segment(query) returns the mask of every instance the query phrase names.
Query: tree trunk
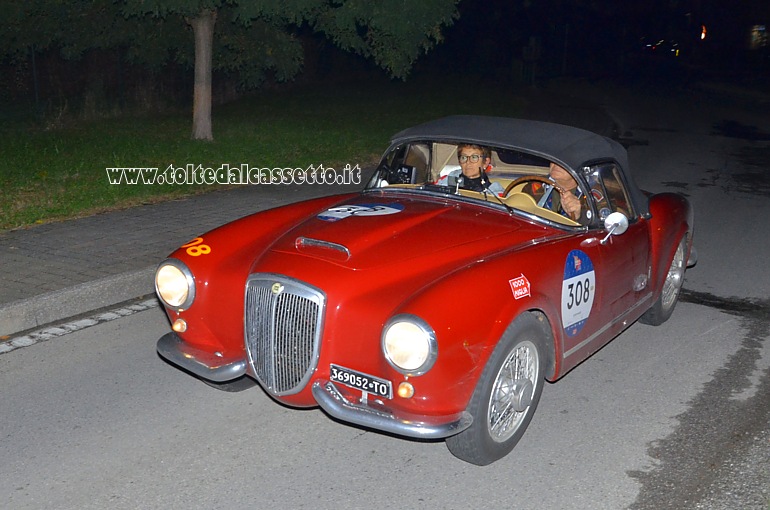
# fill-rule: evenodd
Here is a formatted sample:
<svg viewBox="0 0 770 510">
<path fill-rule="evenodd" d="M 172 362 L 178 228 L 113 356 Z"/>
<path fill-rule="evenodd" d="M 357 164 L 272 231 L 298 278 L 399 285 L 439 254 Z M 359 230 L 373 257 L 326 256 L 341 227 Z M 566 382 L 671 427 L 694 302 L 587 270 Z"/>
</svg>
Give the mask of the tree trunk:
<svg viewBox="0 0 770 510">
<path fill-rule="evenodd" d="M 213 35 L 216 18 L 216 11 L 210 10 L 204 10 L 195 18 L 188 20 L 193 29 L 195 41 L 194 97 L 193 110 L 193 121 L 192 138 L 198 140 L 213 141 L 211 114 L 212 92 L 212 67 Z"/>
</svg>

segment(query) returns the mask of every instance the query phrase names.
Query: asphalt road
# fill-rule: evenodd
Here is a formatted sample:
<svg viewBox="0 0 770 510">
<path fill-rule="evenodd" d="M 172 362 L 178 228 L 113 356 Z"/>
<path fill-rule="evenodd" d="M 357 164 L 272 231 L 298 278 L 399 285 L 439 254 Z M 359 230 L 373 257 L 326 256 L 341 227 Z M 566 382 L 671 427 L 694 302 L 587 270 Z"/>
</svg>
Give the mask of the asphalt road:
<svg viewBox="0 0 770 510">
<path fill-rule="evenodd" d="M 513 454 L 484 469 L 455 460 L 441 442 L 416 442 L 364 431 L 332 421 L 319 410 L 297 411 L 278 405 L 259 389 L 235 394 L 218 392 L 164 363 L 154 352 L 154 341 L 168 329 L 166 318 L 154 308 L 0 356 L 0 384 L 3 390 L 3 440 L 0 444 L 0 507 L 16 509 L 267 508 L 503 508 L 618 509 L 633 504 L 659 460 L 650 456 L 649 445 L 673 435 L 679 424 L 677 420 L 731 355 L 740 350 L 744 332 L 738 319 L 706 307 L 684 303 L 669 323 L 657 328 L 637 324 L 559 382 L 547 386 L 533 423 Z"/>
<path fill-rule="evenodd" d="M 679 191 L 688 195 L 696 207 L 698 266 L 688 271 L 683 298 L 670 321 L 658 328 L 636 324 L 555 384 L 546 385 L 540 406 L 525 436 L 510 456 L 482 469 L 451 457 L 442 442 L 417 442 L 366 431 L 335 422 L 319 410 L 297 411 L 277 404 L 258 388 L 236 394 L 218 392 L 165 363 L 155 353 L 155 340 L 169 329 L 164 315 L 154 307 L 0 355 L 0 507 L 17 509 L 254 508 L 366 508 L 667 509 L 765 509 L 770 505 L 770 321 L 766 254 L 769 242 L 763 222 L 770 212 L 767 179 L 759 157 L 767 151 L 765 116 L 754 107 L 692 94 L 641 97 L 621 90 L 580 90 L 606 103 L 623 128 L 639 183 L 652 191 Z"/>
<path fill-rule="evenodd" d="M 637 478 L 644 483 L 635 508 L 770 509 L 770 318 L 770 274 L 766 255 L 770 252 L 766 223 L 770 210 L 770 172 L 766 169 L 770 156 L 770 104 L 767 96 L 725 93 L 720 87 L 703 86 L 691 91 L 663 92 L 650 85 L 644 92 L 618 89 L 593 89 L 589 92 L 620 120 L 629 150 L 630 160 L 641 186 L 653 192 L 672 191 L 686 194 L 695 207 L 696 242 L 700 256 L 698 265 L 687 273 L 683 301 L 728 313 L 737 323 L 736 337 L 723 336 L 722 346 L 740 340 L 736 351 L 709 353 L 722 365 L 716 370 L 704 373 L 708 378 L 698 395 L 687 402 L 687 412 L 677 416 L 678 426 L 670 436 L 650 444 L 648 453 L 659 461 L 657 468 Z"/>
</svg>

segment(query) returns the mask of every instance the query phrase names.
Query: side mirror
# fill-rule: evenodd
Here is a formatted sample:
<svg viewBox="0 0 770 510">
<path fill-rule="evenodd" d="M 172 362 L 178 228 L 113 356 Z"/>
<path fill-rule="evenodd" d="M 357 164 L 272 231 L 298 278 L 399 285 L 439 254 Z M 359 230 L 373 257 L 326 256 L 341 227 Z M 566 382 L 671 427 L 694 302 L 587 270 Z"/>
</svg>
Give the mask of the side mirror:
<svg viewBox="0 0 770 510">
<path fill-rule="evenodd" d="M 627 229 L 629 225 L 628 219 L 622 212 L 614 212 L 607 216 L 604 222 L 605 229 L 607 230 L 607 236 L 600 242 L 604 245 L 607 242 L 610 236 L 623 234 Z"/>
</svg>

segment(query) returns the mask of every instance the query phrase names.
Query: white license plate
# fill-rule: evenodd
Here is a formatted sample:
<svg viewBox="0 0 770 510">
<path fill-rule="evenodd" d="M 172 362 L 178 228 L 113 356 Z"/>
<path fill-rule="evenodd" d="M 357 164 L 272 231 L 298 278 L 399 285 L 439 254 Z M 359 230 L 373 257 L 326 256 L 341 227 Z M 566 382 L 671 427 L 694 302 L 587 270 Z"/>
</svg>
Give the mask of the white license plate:
<svg viewBox="0 0 770 510">
<path fill-rule="evenodd" d="M 390 381 L 379 378 L 336 365 L 330 364 L 330 380 L 371 394 L 390 399 L 392 398 L 392 385 Z"/>
</svg>

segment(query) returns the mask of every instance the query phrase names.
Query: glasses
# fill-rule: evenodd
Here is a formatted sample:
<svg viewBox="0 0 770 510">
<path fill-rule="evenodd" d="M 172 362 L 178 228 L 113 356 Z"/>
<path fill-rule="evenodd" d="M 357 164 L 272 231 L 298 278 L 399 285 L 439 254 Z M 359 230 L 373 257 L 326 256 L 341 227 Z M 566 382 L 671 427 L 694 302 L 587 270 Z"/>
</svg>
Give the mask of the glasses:
<svg viewBox="0 0 770 510">
<path fill-rule="evenodd" d="M 469 160 L 474 163 L 478 162 L 482 159 L 482 155 L 477 154 L 474 154 L 470 155 L 460 155 L 459 158 L 459 162 L 461 163 L 465 163 Z"/>
</svg>

